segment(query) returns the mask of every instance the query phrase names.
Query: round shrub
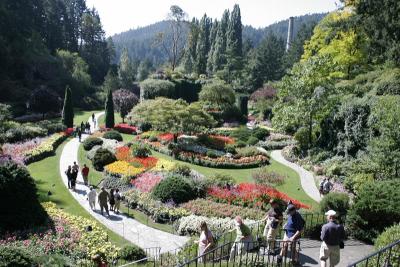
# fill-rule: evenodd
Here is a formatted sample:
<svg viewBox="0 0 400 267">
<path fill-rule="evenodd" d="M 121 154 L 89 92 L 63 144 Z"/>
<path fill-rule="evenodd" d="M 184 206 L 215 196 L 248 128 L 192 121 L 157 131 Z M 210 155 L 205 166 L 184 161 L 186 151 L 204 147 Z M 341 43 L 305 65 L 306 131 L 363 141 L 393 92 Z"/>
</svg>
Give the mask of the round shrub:
<svg viewBox="0 0 400 267">
<path fill-rule="evenodd" d="M 303 151 L 310 147 L 309 133 L 309 129 L 305 127 L 302 127 L 298 129 L 294 136 L 294 139 L 297 141 L 300 148 Z"/>
<path fill-rule="evenodd" d="M 235 180 L 234 179 L 231 175 L 221 173 L 217 173 L 212 176 L 208 178 L 208 183 L 219 187 L 231 186 L 235 184 Z"/>
<path fill-rule="evenodd" d="M 207 157 L 212 158 L 216 158 L 219 156 L 215 153 L 216 152 L 212 150 L 208 150 L 206 154 L 207 156 Z"/>
<path fill-rule="evenodd" d="M 160 201 L 165 202 L 172 200 L 177 204 L 183 203 L 196 198 L 196 196 L 193 191 L 193 189 L 187 181 L 182 177 L 178 175 L 172 175 L 161 181 L 153 190 L 153 196 Z"/>
<path fill-rule="evenodd" d="M 143 144 L 135 143 L 131 145 L 132 151 L 133 156 L 142 158 L 149 157 L 147 156 L 151 155 L 151 150 L 148 148 L 149 147 Z"/>
<path fill-rule="evenodd" d="M 268 135 L 269 137 L 269 131 L 267 129 L 261 128 L 256 128 L 253 132 L 252 136 L 256 137 L 259 140 L 264 140 Z"/>
<path fill-rule="evenodd" d="M 142 122 L 141 124 L 140 122 L 139 129 L 143 132 L 145 132 L 150 130 L 152 126 L 151 125 L 150 123 L 146 122 Z"/>
<path fill-rule="evenodd" d="M 349 209 L 347 217 L 346 224 L 352 234 L 357 238 L 371 243 L 385 228 L 394 224 L 400 221 L 400 189 L 400 179 L 393 179 L 395 180 L 377 181 L 373 183 L 368 183 L 361 187 L 357 195 L 354 200 L 354 204 Z"/>
<path fill-rule="evenodd" d="M 236 142 L 235 147 L 237 148 L 241 148 L 246 146 L 246 142 L 240 140 Z"/>
<path fill-rule="evenodd" d="M 257 137 L 252 136 L 250 137 L 249 138 L 247 142 L 247 144 L 251 146 L 256 145 L 259 141 L 259 139 L 255 138 Z"/>
<path fill-rule="evenodd" d="M 28 267 L 35 266 L 34 262 L 35 263 L 33 258 L 31 257 L 29 252 L 21 248 L 12 247 L 4 246 L 0 246 L 0 267 L 7 267 L 11 266 L 16 267 Z"/>
<path fill-rule="evenodd" d="M 11 161 L 0 164 L 0 204 L 0 212 L 1 216 L 0 223 L 0 233 L 7 231 L 21 230 L 41 225 L 46 222 L 47 215 L 37 198 L 37 189 L 35 184 L 27 169 Z"/>
<path fill-rule="evenodd" d="M 103 144 L 103 140 L 99 138 L 93 137 L 88 137 L 88 138 L 84 140 L 83 144 L 83 148 L 87 151 L 91 150 L 94 146 L 101 146 Z"/>
<path fill-rule="evenodd" d="M 173 172 L 174 172 L 180 175 L 188 177 L 189 175 L 190 177 L 191 171 L 191 170 L 189 166 L 188 165 L 178 164 L 177 164 L 173 170 Z"/>
<path fill-rule="evenodd" d="M 374 245 L 376 249 L 377 250 L 381 249 L 399 240 L 400 240 L 400 223 L 398 223 L 394 225 L 385 229 L 385 231 L 379 235 L 375 241 Z M 399 258 L 400 255 L 396 256 L 398 257 L 392 257 L 395 258 Z"/>
<path fill-rule="evenodd" d="M 103 171 L 105 165 L 107 165 L 112 163 L 117 160 L 114 154 L 108 150 L 103 148 L 99 148 L 96 152 L 94 156 L 92 161 L 94 168 L 98 171 Z"/>
<path fill-rule="evenodd" d="M 236 154 L 236 150 L 235 145 L 231 144 L 229 144 L 225 146 L 225 150 L 227 153 Z"/>
<path fill-rule="evenodd" d="M 130 245 L 123 247 L 119 252 L 119 258 L 120 258 L 127 261 L 135 261 L 143 259 L 147 257 L 147 256 L 144 250 L 137 246 L 131 245 Z"/>
<path fill-rule="evenodd" d="M 320 208 L 321 212 L 325 213 L 329 210 L 334 210 L 339 213 L 339 217 L 340 216 L 346 215 L 349 208 L 349 199 L 350 201 L 348 194 L 344 193 L 340 193 L 332 192 L 324 196 L 320 203 Z"/>
<path fill-rule="evenodd" d="M 112 139 L 120 142 L 123 141 L 123 137 L 122 136 L 119 132 L 113 130 L 111 131 L 106 132 L 103 136 L 103 138 L 108 139 Z"/>
</svg>

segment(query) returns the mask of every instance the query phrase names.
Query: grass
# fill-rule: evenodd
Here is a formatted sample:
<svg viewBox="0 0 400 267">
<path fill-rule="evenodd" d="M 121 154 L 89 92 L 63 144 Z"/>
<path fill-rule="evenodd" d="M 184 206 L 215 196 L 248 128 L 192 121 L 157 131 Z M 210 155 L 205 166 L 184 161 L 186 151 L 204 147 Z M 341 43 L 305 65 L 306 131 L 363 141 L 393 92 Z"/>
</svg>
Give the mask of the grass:
<svg viewBox="0 0 400 267">
<path fill-rule="evenodd" d="M 60 175 L 59 162 L 62 150 L 66 142 L 65 142 L 57 148 L 55 156 L 49 157 L 41 161 L 28 165 L 28 169 L 32 177 L 33 177 L 38 188 L 39 198 L 40 201 L 53 201 L 58 207 L 71 214 L 95 220 L 74 198 L 72 198 L 68 190 L 63 183 Z M 107 232 L 111 242 L 120 247 L 131 244 L 131 243 L 115 233 L 109 230 L 100 223 L 98 224 Z M 46 193 L 51 192 L 50 196 Z"/>
<path fill-rule="evenodd" d="M 81 121 L 82 122 L 86 123 L 89 119 L 93 113 L 95 114 L 102 111 L 102 110 L 84 111 L 78 110 L 74 110 L 74 125 L 80 125 Z"/>
</svg>

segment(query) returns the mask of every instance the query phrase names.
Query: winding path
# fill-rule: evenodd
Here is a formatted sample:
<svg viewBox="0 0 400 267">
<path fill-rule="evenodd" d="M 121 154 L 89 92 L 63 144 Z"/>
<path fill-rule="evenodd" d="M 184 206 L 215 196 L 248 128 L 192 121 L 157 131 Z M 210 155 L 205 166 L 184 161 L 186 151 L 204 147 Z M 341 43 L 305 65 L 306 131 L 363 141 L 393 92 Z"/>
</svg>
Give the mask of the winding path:
<svg viewBox="0 0 400 267">
<path fill-rule="evenodd" d="M 292 169 L 298 173 L 300 177 L 302 187 L 306 194 L 313 199 L 318 202 L 322 201 L 321 200 L 321 197 L 318 189 L 315 183 L 314 177 L 312 173 L 308 171 L 296 164 L 288 161 L 284 158 L 282 154 L 282 150 L 275 150 L 271 152 L 271 157 L 276 161 Z"/>
<path fill-rule="evenodd" d="M 69 190 L 71 194 L 86 211 L 109 229 L 119 235 L 142 248 L 160 247 L 162 252 L 170 251 L 181 247 L 188 241 L 187 237 L 175 235 L 152 228 L 122 214 L 117 215 L 110 211 L 110 217 L 103 216 L 97 211 L 92 211 L 87 200 L 87 193 L 89 192 L 89 188 L 83 184 L 83 180 L 80 171 L 79 173 L 76 186 L 76 192 Z M 64 185 L 68 187 L 67 177 L 64 173 L 68 166 L 76 162 L 79 164 L 78 159 L 78 149 L 80 144 L 77 138 L 74 138 L 67 143 L 64 147 L 60 159 L 60 172 Z M 96 121 L 105 113 L 101 112 L 96 114 L 95 113 Z M 92 129 L 96 129 L 93 124 L 91 118 L 89 119 Z M 82 140 L 88 137 L 88 135 L 83 135 Z M 99 208 L 98 203 L 96 203 L 96 208 Z"/>
</svg>

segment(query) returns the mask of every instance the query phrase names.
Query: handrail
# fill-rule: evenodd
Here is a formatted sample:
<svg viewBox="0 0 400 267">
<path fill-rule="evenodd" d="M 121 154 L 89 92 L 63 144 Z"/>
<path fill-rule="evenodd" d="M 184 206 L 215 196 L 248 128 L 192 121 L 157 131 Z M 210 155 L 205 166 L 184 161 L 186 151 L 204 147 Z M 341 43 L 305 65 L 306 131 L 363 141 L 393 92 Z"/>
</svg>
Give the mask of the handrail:
<svg viewBox="0 0 400 267">
<path fill-rule="evenodd" d="M 380 256 L 380 255 L 388 250 L 392 251 L 391 249 L 396 246 L 400 245 L 400 240 L 397 240 L 397 241 L 382 248 L 377 251 L 370 254 L 355 262 L 348 265 L 346 266 L 349 267 L 355 267 L 359 264 L 365 261 L 367 261 L 367 265 L 365 266 L 368 266 L 368 260 L 376 256 Z M 400 258 L 396 260 L 400 261 Z M 389 261 L 390 259 L 390 254 L 389 256 Z"/>
</svg>

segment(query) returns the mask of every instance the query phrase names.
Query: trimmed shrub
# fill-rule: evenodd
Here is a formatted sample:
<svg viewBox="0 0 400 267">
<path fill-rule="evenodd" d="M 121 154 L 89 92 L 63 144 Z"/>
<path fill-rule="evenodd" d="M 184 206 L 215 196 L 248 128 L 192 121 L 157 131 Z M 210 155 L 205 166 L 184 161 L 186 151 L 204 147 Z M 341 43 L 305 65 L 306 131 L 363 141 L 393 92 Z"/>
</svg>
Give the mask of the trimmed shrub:
<svg viewBox="0 0 400 267">
<path fill-rule="evenodd" d="M 112 163 L 116 161 L 116 158 L 114 154 L 108 150 L 103 148 L 99 148 L 94 155 L 92 162 L 94 167 L 97 171 L 103 171 L 105 165 L 107 165 Z"/>
<path fill-rule="evenodd" d="M 187 177 L 189 177 L 191 173 L 191 170 L 189 166 L 188 165 L 178 164 L 174 167 L 173 172 L 174 172 L 180 175 Z"/>
<path fill-rule="evenodd" d="M 211 186 L 212 185 L 220 187 L 231 186 L 235 184 L 235 180 L 234 179 L 231 175 L 221 173 L 217 173 L 212 176 L 208 178 L 208 182 Z"/>
<path fill-rule="evenodd" d="M 257 137 L 252 136 L 251 135 L 247 141 L 247 144 L 251 146 L 253 146 L 257 144 L 258 144 L 259 140 L 260 139 L 255 138 Z"/>
<path fill-rule="evenodd" d="M 35 263 L 33 258 L 31 257 L 29 252 L 21 248 L 12 247 L 6 246 L 0 246 L 0 267 L 7 267 L 11 266 L 16 267 L 28 267 L 35 266 Z"/>
<path fill-rule="evenodd" d="M 47 215 L 37 198 L 37 189 L 35 184 L 27 169 L 11 161 L 7 161 L 0 164 L 0 203 L 4 203 L 0 207 L 0 214 L 2 215 L 0 219 L 0 233 L 7 231 L 21 230 L 41 225 L 46 221 Z"/>
<path fill-rule="evenodd" d="M 93 137 L 88 137 L 88 138 L 84 140 L 83 145 L 84 150 L 88 151 L 92 149 L 95 146 L 101 146 L 103 144 L 103 140 L 99 138 Z"/>
<path fill-rule="evenodd" d="M 141 91 L 141 97 L 143 97 L 143 99 L 154 99 L 157 97 L 173 97 L 175 92 L 175 84 L 167 80 L 166 80 L 147 79 L 140 83 Z"/>
<path fill-rule="evenodd" d="M 246 146 L 246 142 L 240 140 L 235 143 L 235 147 L 240 148 L 242 148 Z"/>
<path fill-rule="evenodd" d="M 119 132 L 112 130 L 113 131 L 109 131 L 105 133 L 104 132 L 103 138 L 107 139 L 111 139 L 121 142 L 123 141 L 123 137 L 122 136 Z"/>
<path fill-rule="evenodd" d="M 376 249 L 377 250 L 381 249 L 399 240 L 400 240 L 400 223 L 398 223 L 394 225 L 385 229 L 385 231 L 379 235 L 375 241 L 374 245 Z M 399 258 L 400 251 L 398 249 L 397 257 L 393 254 L 393 259 Z"/>
<path fill-rule="evenodd" d="M 346 215 L 349 208 L 349 202 L 350 200 L 348 194 L 344 193 L 340 193 L 332 192 L 324 196 L 320 203 L 320 208 L 321 212 L 325 213 L 329 210 L 333 210 L 337 212 L 340 215 L 338 216 L 342 216 Z"/>
<path fill-rule="evenodd" d="M 218 156 L 216 152 L 212 150 L 208 150 L 206 154 L 207 156 L 208 157 L 213 158 L 217 158 Z"/>
<path fill-rule="evenodd" d="M 141 158 L 145 158 L 151 155 L 151 151 L 148 147 L 148 146 L 143 144 L 137 143 L 135 143 L 131 145 L 132 151 L 133 156 Z"/>
<path fill-rule="evenodd" d="M 302 127 L 298 129 L 294 136 L 294 138 L 297 142 L 301 150 L 305 150 L 311 145 L 309 142 L 309 129 L 306 128 L 306 127 Z"/>
<path fill-rule="evenodd" d="M 182 177 L 178 175 L 172 175 L 161 181 L 153 190 L 153 196 L 160 201 L 165 202 L 172 200 L 178 204 L 194 199 L 196 197 L 193 191 L 193 189 L 187 181 Z"/>
<path fill-rule="evenodd" d="M 242 157 L 246 157 L 255 156 L 261 154 L 263 154 L 255 147 L 245 147 L 237 149 L 237 156 Z"/>
<path fill-rule="evenodd" d="M 361 187 L 357 195 L 354 200 L 354 203 L 351 207 L 348 212 L 346 224 L 352 234 L 357 238 L 364 241 L 371 242 L 387 227 L 399 222 L 400 220 L 400 211 L 398 207 L 400 206 L 400 179 L 393 179 L 395 180 L 380 181 L 376 181 L 373 183 L 368 183 Z"/>
<path fill-rule="evenodd" d="M 236 150 L 235 145 L 231 144 L 229 144 L 225 146 L 225 150 L 227 153 L 236 154 Z"/>
<path fill-rule="evenodd" d="M 252 176 L 256 183 L 259 184 L 270 186 L 275 186 L 282 185 L 285 181 L 286 177 L 275 172 L 271 171 L 269 171 L 267 167 L 264 167 L 252 173 Z"/>
<path fill-rule="evenodd" d="M 147 257 L 147 256 L 144 250 L 137 246 L 131 245 L 130 245 L 123 247 L 119 252 L 119 258 L 120 258 L 127 261 L 135 261 L 143 259 Z"/>
<path fill-rule="evenodd" d="M 269 131 L 266 129 L 262 128 L 258 127 L 260 128 L 256 128 L 253 132 L 252 136 L 256 137 L 259 140 L 263 140 L 267 137 L 269 136 Z"/>
<path fill-rule="evenodd" d="M 245 127 L 241 127 L 234 130 L 230 133 L 230 137 L 232 137 L 236 139 L 238 141 L 242 141 L 246 143 L 249 138 L 252 134 L 252 131 L 249 129 Z"/>
</svg>

